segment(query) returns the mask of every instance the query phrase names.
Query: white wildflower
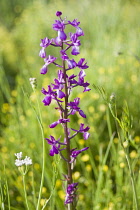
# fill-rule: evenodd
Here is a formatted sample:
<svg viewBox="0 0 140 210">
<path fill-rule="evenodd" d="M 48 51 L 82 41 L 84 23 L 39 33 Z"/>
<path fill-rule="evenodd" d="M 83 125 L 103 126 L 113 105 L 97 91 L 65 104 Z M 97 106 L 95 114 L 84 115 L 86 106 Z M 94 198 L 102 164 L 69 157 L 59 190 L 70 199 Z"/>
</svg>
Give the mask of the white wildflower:
<svg viewBox="0 0 140 210">
<path fill-rule="evenodd" d="M 15 160 L 15 164 L 18 168 L 19 167 L 23 165 L 27 165 L 25 166 L 29 165 L 32 165 L 32 159 L 29 157 L 27 155 L 23 161 L 22 156 L 22 152 L 18 153 L 15 153 L 15 156 L 18 158 Z"/>
<path fill-rule="evenodd" d="M 30 83 L 33 89 L 36 89 L 37 85 L 37 81 L 36 78 L 29 78 Z"/>
<path fill-rule="evenodd" d="M 25 165 L 32 165 L 32 159 L 31 158 L 26 156 L 24 160 L 23 160 Z"/>
<path fill-rule="evenodd" d="M 16 159 L 21 159 L 22 157 L 22 152 L 18 152 L 20 153 L 15 153 L 15 156 L 18 158 Z"/>
<path fill-rule="evenodd" d="M 15 161 L 15 165 L 18 167 L 22 166 L 23 164 L 24 166 L 24 161 L 19 159 L 16 159 Z"/>
</svg>

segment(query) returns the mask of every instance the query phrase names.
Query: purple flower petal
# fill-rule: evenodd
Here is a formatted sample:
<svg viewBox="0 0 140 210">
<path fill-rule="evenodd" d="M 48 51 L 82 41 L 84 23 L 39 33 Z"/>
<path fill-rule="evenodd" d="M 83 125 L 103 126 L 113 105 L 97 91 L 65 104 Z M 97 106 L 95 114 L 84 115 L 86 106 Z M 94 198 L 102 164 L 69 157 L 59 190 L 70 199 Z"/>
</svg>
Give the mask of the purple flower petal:
<svg viewBox="0 0 140 210">
<path fill-rule="evenodd" d="M 83 135 L 84 140 L 87 140 L 89 138 L 90 134 L 88 132 L 84 132 Z"/>
<path fill-rule="evenodd" d="M 48 47 L 52 42 L 52 40 L 51 40 L 46 37 L 47 38 L 41 39 L 41 41 L 40 46 L 44 48 Z"/>
<path fill-rule="evenodd" d="M 58 16 L 58 17 L 62 15 L 62 12 L 58 11 L 56 12 L 56 16 Z"/>
<path fill-rule="evenodd" d="M 72 69 L 76 67 L 77 65 L 74 59 L 70 60 L 67 60 L 68 65 L 69 69 Z"/>
<path fill-rule="evenodd" d="M 84 34 L 83 30 L 79 27 L 77 27 L 76 31 L 76 35 L 79 36 L 84 36 Z"/>
<path fill-rule="evenodd" d="M 79 46 L 72 46 L 72 49 L 71 54 L 74 55 L 78 55 L 80 53 L 79 50 Z"/>
<path fill-rule="evenodd" d="M 51 102 L 52 98 L 50 95 L 46 95 L 46 96 L 42 101 L 44 104 L 44 106 L 49 106 Z"/>
<path fill-rule="evenodd" d="M 46 74 L 48 70 L 47 66 L 46 65 L 45 63 L 42 68 L 40 70 L 40 74 Z"/>
<path fill-rule="evenodd" d="M 45 58 L 46 57 L 46 53 L 44 47 L 40 50 L 39 55 L 40 57 Z"/>
<path fill-rule="evenodd" d="M 64 31 L 58 31 L 58 40 L 59 38 L 62 42 L 63 41 L 67 39 L 66 33 L 65 35 Z"/>
<path fill-rule="evenodd" d="M 68 23 L 75 27 L 76 27 L 81 23 L 76 20 L 78 19 L 74 19 L 71 23 L 71 21 L 68 21 Z"/>
<path fill-rule="evenodd" d="M 86 116 L 82 110 L 79 110 L 79 114 L 84 118 L 86 118 Z"/>
<path fill-rule="evenodd" d="M 54 122 L 48 126 L 51 128 L 54 128 L 55 127 L 59 124 L 57 120 L 56 122 Z"/>
<path fill-rule="evenodd" d="M 65 97 L 65 93 L 60 90 L 58 90 L 57 93 L 57 97 L 62 99 L 63 98 Z"/>
</svg>

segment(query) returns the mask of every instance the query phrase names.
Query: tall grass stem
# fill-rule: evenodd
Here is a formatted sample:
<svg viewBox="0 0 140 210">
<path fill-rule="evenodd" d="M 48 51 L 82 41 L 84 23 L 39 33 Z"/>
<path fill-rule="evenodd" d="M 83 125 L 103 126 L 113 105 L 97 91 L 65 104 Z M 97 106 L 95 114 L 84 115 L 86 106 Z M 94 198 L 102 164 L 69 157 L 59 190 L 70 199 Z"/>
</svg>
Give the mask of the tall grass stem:
<svg viewBox="0 0 140 210">
<path fill-rule="evenodd" d="M 24 193 L 26 206 L 27 208 L 27 210 L 31 210 L 29 208 L 27 197 L 26 187 L 25 180 L 25 174 L 22 175 L 23 181 Z"/>
<path fill-rule="evenodd" d="M 40 202 L 42 194 L 42 190 L 44 181 L 45 165 L 45 140 L 44 131 L 42 123 L 42 120 L 40 108 L 38 98 L 37 99 L 38 114 L 39 113 L 38 115 L 36 111 L 34 108 L 36 115 L 40 128 L 42 137 L 42 172 L 41 177 L 40 188 L 39 192 L 37 205 L 36 210 L 39 210 L 40 208 Z M 35 90 L 34 92 L 36 93 Z"/>
<path fill-rule="evenodd" d="M 130 175 L 131 181 L 133 192 L 133 194 L 135 202 L 136 210 L 139 210 L 138 204 L 138 200 L 136 188 L 135 183 L 134 175 L 131 165 L 129 158 L 129 157 L 125 148 L 124 149 L 122 138 L 119 132 L 119 129 L 118 124 L 122 130 L 123 136 L 123 138 L 127 140 L 126 137 L 124 129 L 125 129 L 122 125 L 120 120 L 118 119 L 117 115 L 117 111 L 116 102 L 114 105 L 114 112 L 111 106 L 109 106 L 110 110 L 115 121 L 117 132 L 119 140 L 120 138 L 121 145 L 125 154 L 125 156 L 127 163 Z"/>
</svg>

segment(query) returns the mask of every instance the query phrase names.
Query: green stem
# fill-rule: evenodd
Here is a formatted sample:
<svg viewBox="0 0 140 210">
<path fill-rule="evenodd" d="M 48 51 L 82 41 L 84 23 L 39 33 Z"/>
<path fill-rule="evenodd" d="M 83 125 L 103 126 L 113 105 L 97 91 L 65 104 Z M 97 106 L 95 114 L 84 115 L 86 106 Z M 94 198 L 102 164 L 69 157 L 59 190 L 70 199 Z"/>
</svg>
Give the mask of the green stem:
<svg viewBox="0 0 140 210">
<path fill-rule="evenodd" d="M 118 137 L 120 139 L 121 145 L 125 154 L 125 156 L 127 163 L 131 179 L 131 183 L 132 185 L 134 198 L 136 207 L 136 210 L 138 210 L 138 199 L 136 189 L 134 177 L 134 175 L 130 162 L 129 157 L 123 145 L 123 142 L 121 136 L 119 132 L 119 130 L 118 123 L 120 127 L 121 128 L 123 133 L 123 137 L 126 138 L 126 136 L 123 128 L 120 121 L 117 116 L 117 112 L 116 103 L 115 106 L 114 113 L 113 110 L 112 111 L 111 107 L 109 107 L 112 114 L 115 120 L 116 126 Z"/>
<path fill-rule="evenodd" d="M 23 183 L 24 191 L 25 201 L 27 209 L 28 210 L 29 210 L 28 202 L 27 197 L 26 187 L 25 182 L 25 174 L 23 174 L 22 178 L 23 176 Z"/>
<path fill-rule="evenodd" d="M 37 103 L 38 107 L 39 117 L 37 113 L 36 114 L 36 109 L 35 111 L 38 122 L 41 130 L 42 140 L 42 172 L 40 186 L 39 194 L 38 199 L 36 210 L 39 210 L 40 208 L 40 202 L 42 194 L 42 190 L 44 181 L 45 165 L 45 140 L 43 127 L 42 122 L 41 114 L 38 100 L 37 98 Z"/>
<path fill-rule="evenodd" d="M 96 205 L 99 201 L 100 195 L 98 194 L 102 191 L 101 190 L 103 179 L 103 172 L 102 168 L 105 164 L 107 160 L 111 146 L 114 138 L 115 133 L 114 132 L 110 138 L 110 142 L 109 143 L 104 157 L 102 161 L 101 159 L 101 168 L 99 172 L 97 184 L 97 188 L 95 198 Z M 102 150 L 100 150 L 100 156 L 102 156 Z M 100 149 L 102 149 L 101 147 Z"/>
<path fill-rule="evenodd" d="M 9 210 L 10 210 L 10 199 L 8 186 L 7 177 L 6 180 L 6 187 L 7 193 L 8 205 Z"/>
<path fill-rule="evenodd" d="M 39 210 L 40 208 L 40 202 L 42 194 L 42 189 L 44 181 L 45 165 L 45 139 L 43 126 L 42 121 L 41 113 L 39 104 L 38 99 L 37 97 L 37 100 L 38 114 L 35 108 L 32 104 L 30 100 L 29 101 L 29 97 L 27 97 L 31 106 L 34 111 L 38 122 L 41 130 L 42 140 L 42 173 L 41 177 L 40 188 L 39 192 L 37 205 L 36 210 Z M 34 93 L 36 93 L 35 89 L 34 88 Z M 24 89 L 23 92 L 24 94 Z"/>
<path fill-rule="evenodd" d="M 130 173 L 131 181 L 133 190 L 135 203 L 136 207 L 136 210 L 138 210 L 138 201 L 136 189 L 134 178 L 134 174 L 130 163 L 129 157 L 126 152 L 125 155 L 128 166 Z"/>
<path fill-rule="evenodd" d="M 36 198 L 36 194 L 35 190 L 34 179 L 33 166 L 32 167 L 32 181 L 33 195 L 34 205 L 36 206 L 37 203 Z"/>
</svg>

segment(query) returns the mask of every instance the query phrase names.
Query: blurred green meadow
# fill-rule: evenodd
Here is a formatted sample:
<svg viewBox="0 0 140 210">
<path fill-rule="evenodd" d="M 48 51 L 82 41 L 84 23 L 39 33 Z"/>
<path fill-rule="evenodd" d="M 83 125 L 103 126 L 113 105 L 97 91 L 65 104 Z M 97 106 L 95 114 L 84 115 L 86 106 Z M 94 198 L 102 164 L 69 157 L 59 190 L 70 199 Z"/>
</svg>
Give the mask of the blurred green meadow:
<svg viewBox="0 0 140 210">
<path fill-rule="evenodd" d="M 56 33 L 51 29 L 55 19 L 55 11 L 62 11 L 63 15 L 68 17 L 68 20 L 78 19 L 81 23 L 81 28 L 84 30 L 85 36 L 81 38 L 81 43 L 80 54 L 77 59 L 85 58 L 90 68 L 86 72 L 87 76 L 86 79 L 91 85 L 91 91 L 86 94 L 80 92 L 78 88 L 73 97 L 77 96 L 81 98 L 81 107 L 87 115 L 86 124 L 91 127 L 90 132 L 91 135 L 89 141 L 84 141 L 80 135 L 76 137 L 72 147 L 82 148 L 86 146 L 91 148 L 79 156 L 74 171 L 73 178 L 75 182 L 79 182 L 79 186 L 78 190 L 79 198 L 77 209 L 112 210 L 129 210 L 136 209 L 133 190 L 131 183 L 131 179 L 124 152 L 117 134 L 115 122 L 109 110 L 107 105 L 99 93 L 93 86 L 93 84 L 104 88 L 108 98 L 114 92 L 116 96 L 116 100 L 118 116 L 121 119 L 125 101 L 127 101 L 131 118 L 132 125 L 128 132 L 130 141 L 125 141 L 124 146 L 129 157 L 134 176 L 138 198 L 139 206 L 140 204 L 140 103 L 140 12 L 140 4 L 139 0 L 60 0 L 32 0 L 26 1 L 10 0 L 1 0 L 0 5 L 0 115 L 0 203 L 1 209 L 7 209 L 10 202 L 10 210 L 22 210 L 26 209 L 21 175 L 18 169 L 15 165 L 15 153 L 22 151 L 24 156 L 32 157 L 33 163 L 26 176 L 26 184 L 29 206 L 31 210 L 36 208 L 36 204 L 38 195 L 42 168 L 42 144 L 40 127 L 36 118 L 33 107 L 37 107 L 37 101 L 38 99 L 43 119 L 44 130 L 46 139 L 50 135 L 54 135 L 58 138 L 61 134 L 61 130 L 59 126 L 52 130 L 47 126 L 58 118 L 57 114 L 54 109 L 55 105 L 48 107 L 44 107 L 42 102 L 43 96 L 40 91 L 42 87 L 46 87 L 51 82 L 56 72 L 51 64 L 49 67 L 49 72 L 45 76 L 40 75 L 40 69 L 43 64 L 42 59 L 38 56 L 40 48 L 40 39 L 46 37 L 52 38 Z M 45 209 L 52 210 L 64 208 L 64 199 L 65 195 L 61 179 L 63 179 L 62 173 L 65 173 L 65 167 L 59 157 L 51 157 L 48 155 L 49 151 L 49 147 L 46 142 L 46 153 L 45 176 L 40 206 L 52 195 Z M 38 84 L 36 94 L 33 92 L 29 82 L 29 77 L 36 77 Z M 78 115 L 74 115 L 71 124 L 75 127 L 84 121 Z M 54 55 L 53 48 L 49 48 L 48 54 Z"/>
</svg>

